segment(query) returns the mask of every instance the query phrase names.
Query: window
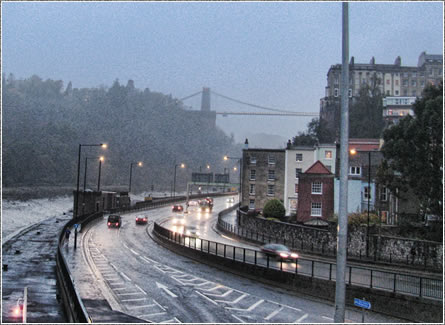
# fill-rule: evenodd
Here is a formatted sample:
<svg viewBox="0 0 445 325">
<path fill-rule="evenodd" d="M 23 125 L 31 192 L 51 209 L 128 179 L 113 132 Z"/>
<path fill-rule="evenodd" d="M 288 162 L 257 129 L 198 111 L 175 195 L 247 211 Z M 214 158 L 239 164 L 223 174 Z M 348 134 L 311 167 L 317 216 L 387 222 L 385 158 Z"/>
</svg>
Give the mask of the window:
<svg viewBox="0 0 445 325">
<path fill-rule="evenodd" d="M 303 160 L 303 154 L 301 153 L 297 153 L 296 156 L 296 161 L 298 162 L 302 162 Z"/>
<path fill-rule="evenodd" d="M 268 172 L 268 180 L 275 180 L 275 170 L 273 170 L 269 169 Z"/>
<path fill-rule="evenodd" d="M 387 95 L 390 95 L 390 91 L 388 89 L 386 92 Z"/>
<path fill-rule="evenodd" d="M 388 188 L 386 186 L 382 186 L 380 194 L 380 200 L 385 202 L 387 201 L 388 193 Z"/>
<path fill-rule="evenodd" d="M 364 189 L 363 196 L 364 200 L 366 200 L 371 199 L 370 192 L 370 187 L 366 186 Z"/>
<path fill-rule="evenodd" d="M 403 86 L 408 86 L 408 81 L 409 80 L 405 79 L 403 81 Z"/>
<path fill-rule="evenodd" d="M 395 85 L 398 86 L 399 84 L 399 80 L 395 80 Z"/>
<path fill-rule="evenodd" d="M 275 186 L 273 185 L 268 185 L 267 190 L 267 195 L 270 196 L 274 196 L 275 192 Z"/>
<path fill-rule="evenodd" d="M 416 86 L 417 84 L 416 80 L 412 80 L 411 82 L 412 86 Z"/>
<path fill-rule="evenodd" d="M 421 79 L 420 84 L 422 87 L 425 85 L 425 81 L 423 80 L 422 81 Z"/>
<path fill-rule="evenodd" d="M 311 205 L 311 216 L 322 216 L 322 204 L 317 202 L 312 202 Z"/>
<path fill-rule="evenodd" d="M 349 174 L 352 175 L 361 175 L 361 167 L 353 166 L 351 166 L 350 169 Z"/>
<path fill-rule="evenodd" d="M 270 164 L 274 165 L 276 163 L 275 156 L 273 155 L 269 155 L 268 158 L 268 164 Z"/>
<path fill-rule="evenodd" d="M 334 97 L 338 97 L 338 88 L 335 88 L 334 91 Z"/>
<path fill-rule="evenodd" d="M 251 199 L 250 201 L 249 199 L 249 209 L 253 210 L 254 208 L 255 210 L 255 200 Z"/>
<path fill-rule="evenodd" d="M 386 81 L 387 86 L 388 85 L 390 84 L 390 80 L 388 78 Z"/>
<path fill-rule="evenodd" d="M 250 164 L 252 165 L 256 165 L 256 157 L 255 156 L 251 156 L 250 159 Z"/>
<path fill-rule="evenodd" d="M 415 98 L 416 94 L 416 90 L 413 90 L 412 92 L 412 96 L 414 96 Z"/>
<path fill-rule="evenodd" d="M 325 153 L 325 159 L 332 159 L 332 151 L 328 150 L 326 150 Z"/>
<path fill-rule="evenodd" d="M 255 184 L 250 184 L 249 194 L 251 195 L 255 195 Z"/>
<path fill-rule="evenodd" d="M 256 171 L 257 170 L 254 169 L 250 170 L 250 180 L 256 180 Z"/>
<path fill-rule="evenodd" d="M 302 169 L 300 168 L 296 168 L 295 172 L 296 170 L 295 178 L 298 179 L 299 178 L 299 174 L 302 173 Z"/>
<path fill-rule="evenodd" d="M 299 185 L 297 182 L 295 185 L 295 193 L 298 193 L 299 191 Z"/>
<path fill-rule="evenodd" d="M 395 95 L 399 95 L 399 91 L 397 90 L 395 90 Z"/>
<path fill-rule="evenodd" d="M 313 182 L 312 185 L 312 194 L 322 194 L 322 183 L 317 181 L 318 182 Z"/>
<path fill-rule="evenodd" d="M 348 93 L 349 98 L 352 98 L 352 89 L 350 89 L 349 88 Z"/>
</svg>

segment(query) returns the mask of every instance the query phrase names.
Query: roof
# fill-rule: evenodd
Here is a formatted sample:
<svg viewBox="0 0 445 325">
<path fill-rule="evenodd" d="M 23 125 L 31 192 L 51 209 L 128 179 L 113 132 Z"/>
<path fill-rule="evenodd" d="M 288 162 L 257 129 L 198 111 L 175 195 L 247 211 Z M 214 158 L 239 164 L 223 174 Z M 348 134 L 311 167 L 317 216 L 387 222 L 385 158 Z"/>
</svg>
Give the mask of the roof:
<svg viewBox="0 0 445 325">
<path fill-rule="evenodd" d="M 319 161 L 316 161 L 313 165 L 308 168 L 304 174 L 332 174 L 324 165 L 324 164 Z"/>
<path fill-rule="evenodd" d="M 248 149 L 243 149 L 243 153 L 244 151 L 247 152 L 285 152 L 285 149 L 272 149 L 254 148 L 250 148 Z"/>
<path fill-rule="evenodd" d="M 379 150 L 380 146 L 380 139 L 362 138 L 351 138 L 353 139 L 349 139 L 349 143 L 348 150 L 354 149 L 358 151 L 374 151 Z"/>
</svg>

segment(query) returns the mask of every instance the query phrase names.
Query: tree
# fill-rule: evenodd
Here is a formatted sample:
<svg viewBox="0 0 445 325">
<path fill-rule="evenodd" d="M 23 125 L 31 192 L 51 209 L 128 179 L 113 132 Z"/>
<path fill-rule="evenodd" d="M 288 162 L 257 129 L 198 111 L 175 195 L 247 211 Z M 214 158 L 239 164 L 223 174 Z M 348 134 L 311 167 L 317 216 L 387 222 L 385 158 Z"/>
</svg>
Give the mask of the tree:
<svg viewBox="0 0 445 325">
<path fill-rule="evenodd" d="M 269 218 L 281 218 L 285 216 L 285 209 L 283 204 L 280 200 L 276 199 L 272 199 L 268 201 L 267 201 L 263 209 L 263 213 L 264 217 Z"/>
<path fill-rule="evenodd" d="M 421 203 L 422 211 L 434 214 L 442 215 L 443 186 L 442 182 L 443 160 L 443 142 L 442 138 L 443 128 L 443 84 L 436 86 L 429 86 L 425 88 L 421 99 L 416 100 L 414 107 L 414 117 L 408 116 L 402 119 L 398 124 L 391 127 L 384 132 L 384 145 L 382 149 L 385 160 L 379 172 L 379 179 L 391 189 L 402 186 L 411 188 Z"/>
<path fill-rule="evenodd" d="M 307 131 L 303 132 L 299 132 L 298 135 L 293 138 L 293 145 L 309 146 L 313 146 L 317 143 L 326 143 L 334 141 L 334 137 L 331 132 L 326 125 L 326 121 L 317 118 L 313 118 L 307 125 Z"/>
</svg>

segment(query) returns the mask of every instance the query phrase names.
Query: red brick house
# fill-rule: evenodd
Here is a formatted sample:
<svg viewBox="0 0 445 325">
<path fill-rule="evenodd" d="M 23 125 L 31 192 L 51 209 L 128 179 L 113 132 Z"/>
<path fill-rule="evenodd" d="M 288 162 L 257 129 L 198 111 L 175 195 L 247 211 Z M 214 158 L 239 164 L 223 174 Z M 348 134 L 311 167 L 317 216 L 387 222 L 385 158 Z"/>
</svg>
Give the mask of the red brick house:
<svg viewBox="0 0 445 325">
<path fill-rule="evenodd" d="M 319 219 L 325 220 L 332 216 L 334 212 L 334 176 L 319 160 L 310 167 L 304 173 L 300 174 L 299 183 L 298 208 L 297 213 L 297 221 L 306 223 L 307 222 L 311 223 Z"/>
</svg>

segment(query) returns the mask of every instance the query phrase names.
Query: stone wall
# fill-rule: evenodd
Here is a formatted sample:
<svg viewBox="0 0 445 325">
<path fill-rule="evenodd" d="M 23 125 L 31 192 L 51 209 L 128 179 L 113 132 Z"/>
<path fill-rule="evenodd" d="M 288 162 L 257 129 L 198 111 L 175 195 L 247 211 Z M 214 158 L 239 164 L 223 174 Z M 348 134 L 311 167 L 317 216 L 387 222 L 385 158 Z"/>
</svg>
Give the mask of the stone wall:
<svg viewBox="0 0 445 325">
<path fill-rule="evenodd" d="M 326 229 L 321 229 L 276 221 L 240 214 L 238 225 L 243 229 L 248 230 L 243 236 L 265 242 L 283 242 L 287 245 L 303 252 L 318 253 L 325 255 L 336 255 L 337 237 L 337 233 L 336 224 L 332 224 Z M 369 259 L 380 262 L 406 264 L 436 270 L 442 270 L 443 264 L 443 244 L 435 242 L 416 240 L 405 238 L 386 236 L 379 236 L 377 227 L 373 226 L 369 229 L 370 236 L 369 241 Z M 348 258 L 354 258 L 365 259 L 366 255 L 366 226 L 348 226 Z"/>
</svg>

